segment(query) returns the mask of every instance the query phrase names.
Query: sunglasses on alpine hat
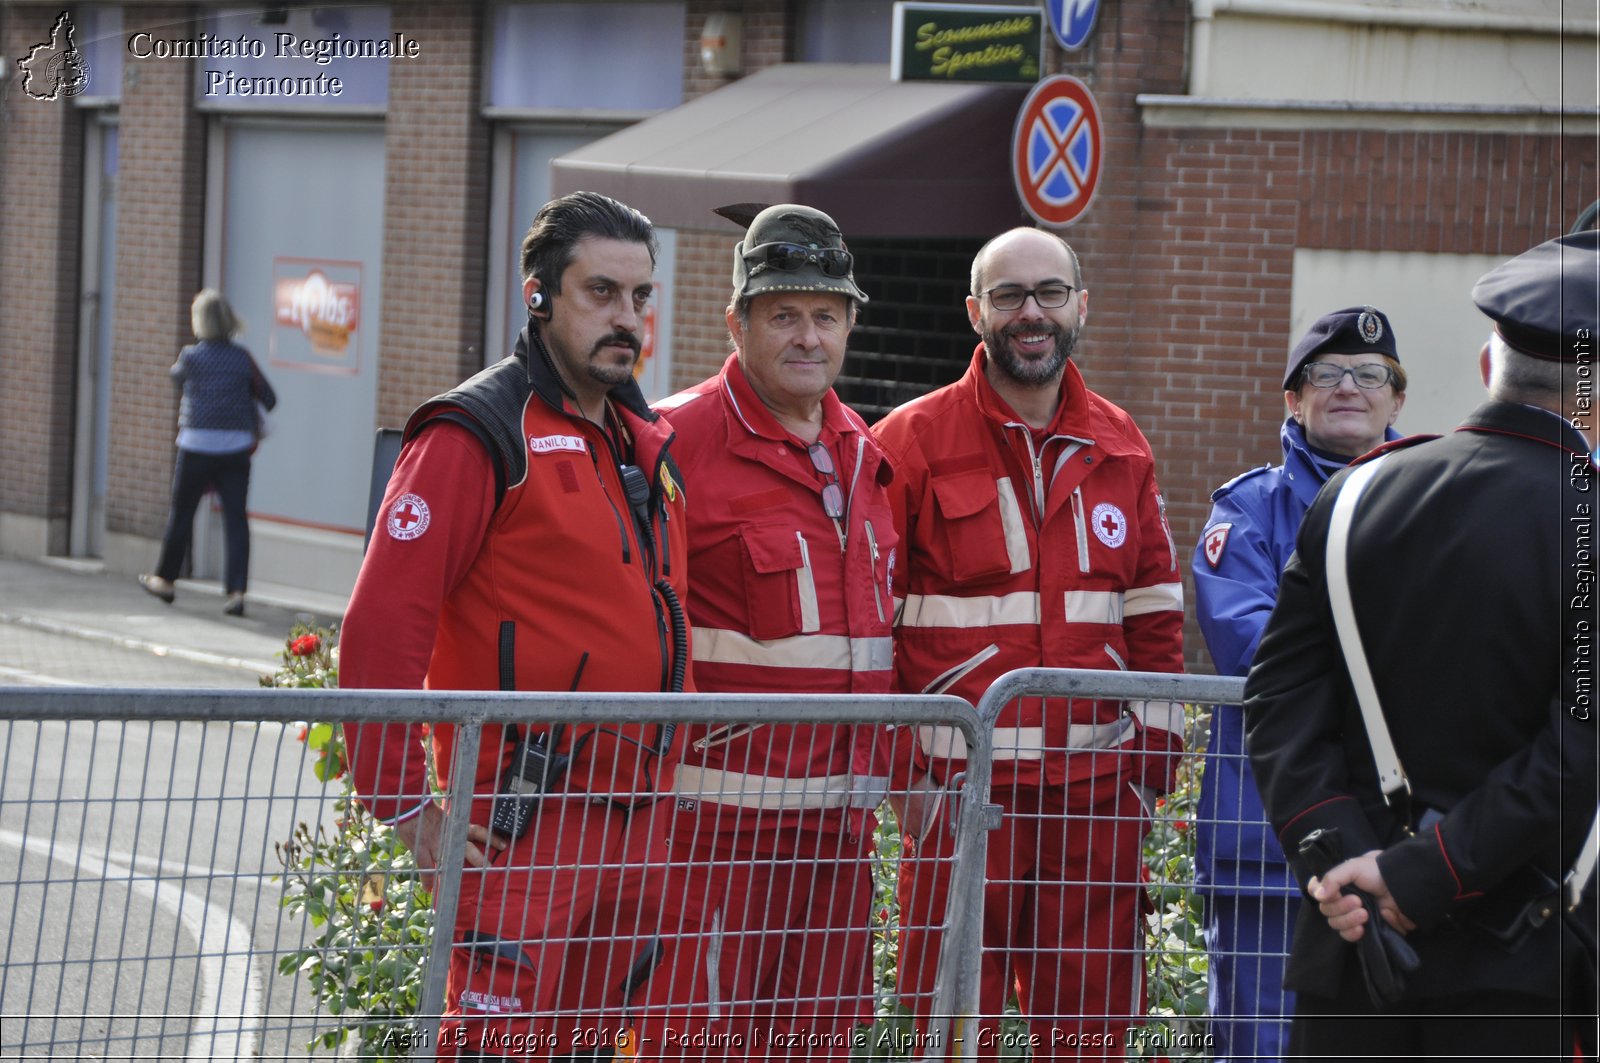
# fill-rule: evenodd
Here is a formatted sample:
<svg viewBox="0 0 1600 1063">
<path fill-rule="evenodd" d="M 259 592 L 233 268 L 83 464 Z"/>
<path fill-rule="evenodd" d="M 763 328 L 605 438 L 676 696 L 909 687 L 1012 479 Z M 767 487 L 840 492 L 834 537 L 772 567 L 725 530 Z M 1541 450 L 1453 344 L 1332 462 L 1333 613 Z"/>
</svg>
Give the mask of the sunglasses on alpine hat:
<svg viewBox="0 0 1600 1063">
<path fill-rule="evenodd" d="M 794 272 L 813 264 L 826 276 L 844 278 L 850 275 L 853 263 L 852 255 L 845 250 L 832 248 L 815 248 L 787 242 L 776 242 L 757 246 L 742 253 L 752 275 L 767 267 L 786 272 Z"/>
</svg>

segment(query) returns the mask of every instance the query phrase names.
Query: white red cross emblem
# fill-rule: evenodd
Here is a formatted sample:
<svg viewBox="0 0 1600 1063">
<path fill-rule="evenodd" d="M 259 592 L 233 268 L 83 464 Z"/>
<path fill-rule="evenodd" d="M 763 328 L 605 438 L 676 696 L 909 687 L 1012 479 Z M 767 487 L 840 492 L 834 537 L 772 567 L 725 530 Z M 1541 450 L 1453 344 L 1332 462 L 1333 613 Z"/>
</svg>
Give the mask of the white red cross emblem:
<svg viewBox="0 0 1600 1063">
<path fill-rule="evenodd" d="M 1091 514 L 1090 524 L 1097 538 L 1108 547 L 1115 548 L 1120 547 L 1126 540 L 1128 532 L 1128 523 L 1124 513 L 1117 505 L 1103 502 L 1095 506 Z"/>
<path fill-rule="evenodd" d="M 398 498 L 389 509 L 386 522 L 387 531 L 392 538 L 399 540 L 410 540 L 421 536 L 427 529 L 431 521 L 431 515 L 428 505 L 418 494 L 406 493 Z"/>
<path fill-rule="evenodd" d="M 1209 529 L 1205 534 L 1203 541 L 1204 556 L 1209 565 L 1214 569 L 1218 567 L 1222 558 L 1227 540 L 1232 527 L 1231 523 L 1220 523 Z"/>
</svg>

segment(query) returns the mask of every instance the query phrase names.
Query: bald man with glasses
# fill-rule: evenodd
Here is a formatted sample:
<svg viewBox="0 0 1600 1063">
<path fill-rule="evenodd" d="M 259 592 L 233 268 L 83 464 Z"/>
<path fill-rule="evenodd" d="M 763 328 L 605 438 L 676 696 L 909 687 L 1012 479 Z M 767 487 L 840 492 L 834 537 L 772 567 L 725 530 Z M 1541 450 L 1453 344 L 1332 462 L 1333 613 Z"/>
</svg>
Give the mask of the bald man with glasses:
<svg viewBox="0 0 1600 1063">
<path fill-rule="evenodd" d="M 1181 672 L 1182 590 L 1149 444 L 1127 413 L 1089 390 L 1072 359 L 1090 302 L 1076 255 L 1060 237 L 1037 229 L 1015 229 L 990 241 L 975 258 L 966 309 L 981 342 L 961 380 L 892 411 L 874 430 L 897 472 L 890 488 L 902 560 L 895 587 L 903 598 L 895 629 L 896 681 L 902 691 L 919 691 L 953 674 L 950 692 L 975 703 L 1002 673 L 1024 666 Z M 1123 1058 L 1130 1028 L 1143 1020 L 1141 845 L 1146 825 L 1144 805 L 1171 788 L 1181 750 L 1182 710 L 1170 703 L 1024 698 L 1004 707 L 996 723 L 992 795 L 1005 814 L 988 842 L 978 1058 L 1008 1055 L 998 1020 L 1015 986 L 1034 1058 Z M 901 874 L 902 947 L 897 986 L 923 1012 L 935 981 L 950 874 L 951 830 L 942 820 L 917 839 Z M 966 761 L 933 742 L 917 755 L 939 786 L 952 785 Z"/>
</svg>

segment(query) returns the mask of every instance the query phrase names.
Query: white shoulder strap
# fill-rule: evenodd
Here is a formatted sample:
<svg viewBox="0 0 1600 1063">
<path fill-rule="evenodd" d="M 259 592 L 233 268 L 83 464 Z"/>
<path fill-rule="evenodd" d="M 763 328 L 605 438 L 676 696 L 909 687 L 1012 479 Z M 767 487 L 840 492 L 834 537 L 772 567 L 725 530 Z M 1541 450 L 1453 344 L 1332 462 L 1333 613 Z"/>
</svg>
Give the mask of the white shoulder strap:
<svg viewBox="0 0 1600 1063">
<path fill-rule="evenodd" d="M 1336 501 L 1330 519 L 1326 564 L 1330 603 L 1350 679 L 1357 697 L 1386 802 L 1401 789 L 1409 793 L 1409 783 L 1392 743 L 1355 619 L 1348 580 L 1348 540 L 1355 509 L 1363 492 L 1388 455 L 1383 455 L 1357 468 L 1347 479 Z M 1584 845 L 1563 883 L 1568 908 L 1576 908 L 1600 861 L 1600 810 L 1596 813 Z"/>
<path fill-rule="evenodd" d="M 1388 457 L 1384 455 L 1357 468 L 1346 480 L 1335 502 L 1329 525 L 1326 560 L 1328 593 L 1339 641 L 1368 735 L 1385 801 L 1402 790 L 1409 792 L 1409 784 L 1392 743 L 1354 615 L 1348 579 L 1348 538 L 1356 504 L 1375 473 Z"/>
<path fill-rule="evenodd" d="M 1568 909 L 1575 909 L 1579 904 L 1585 890 L 1596 870 L 1596 866 L 1600 861 L 1600 811 L 1592 823 L 1585 844 L 1564 881 Z"/>
</svg>

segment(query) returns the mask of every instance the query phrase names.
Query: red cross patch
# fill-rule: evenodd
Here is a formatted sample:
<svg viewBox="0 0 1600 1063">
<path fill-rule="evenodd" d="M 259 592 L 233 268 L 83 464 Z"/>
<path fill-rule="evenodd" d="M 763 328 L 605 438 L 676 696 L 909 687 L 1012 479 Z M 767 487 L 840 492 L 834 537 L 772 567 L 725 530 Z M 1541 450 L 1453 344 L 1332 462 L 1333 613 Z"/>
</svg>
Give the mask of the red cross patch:
<svg viewBox="0 0 1600 1063">
<path fill-rule="evenodd" d="M 1128 521 L 1123 511 L 1117 505 L 1102 502 L 1094 507 L 1090 519 L 1090 525 L 1097 538 L 1108 547 L 1118 548 L 1126 541 L 1128 530 Z"/>
<path fill-rule="evenodd" d="M 427 529 L 431 521 L 431 515 L 428 505 L 420 496 L 413 493 L 406 493 L 398 498 L 392 505 L 387 513 L 386 525 L 389 535 L 396 540 L 410 540 L 421 536 Z"/>
<path fill-rule="evenodd" d="M 1222 523 L 1214 526 L 1206 532 L 1203 541 L 1204 556 L 1209 565 L 1214 569 L 1218 567 L 1222 558 L 1227 540 L 1232 527 L 1231 523 Z"/>
</svg>

